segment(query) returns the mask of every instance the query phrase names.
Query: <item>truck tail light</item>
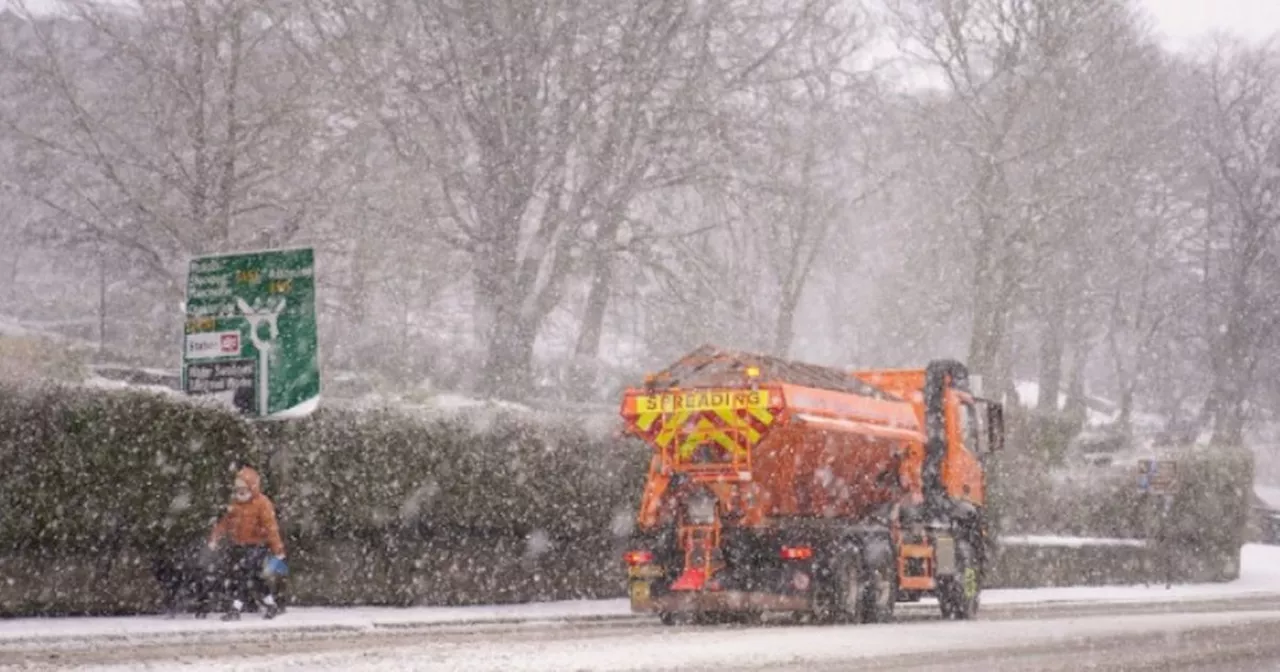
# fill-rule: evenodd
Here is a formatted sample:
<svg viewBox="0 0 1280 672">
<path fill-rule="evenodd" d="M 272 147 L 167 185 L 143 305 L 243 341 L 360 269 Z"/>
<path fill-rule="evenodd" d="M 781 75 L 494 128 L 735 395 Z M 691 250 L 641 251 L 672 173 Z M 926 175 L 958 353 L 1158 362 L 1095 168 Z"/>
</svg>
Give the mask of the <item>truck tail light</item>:
<svg viewBox="0 0 1280 672">
<path fill-rule="evenodd" d="M 638 566 L 652 563 L 654 559 L 654 554 L 646 550 L 634 550 L 626 552 L 623 556 L 624 562 L 629 566 Z"/>
<path fill-rule="evenodd" d="M 785 560 L 806 560 L 811 558 L 813 554 L 812 548 L 808 546 L 786 546 L 781 549 L 781 558 Z"/>
</svg>

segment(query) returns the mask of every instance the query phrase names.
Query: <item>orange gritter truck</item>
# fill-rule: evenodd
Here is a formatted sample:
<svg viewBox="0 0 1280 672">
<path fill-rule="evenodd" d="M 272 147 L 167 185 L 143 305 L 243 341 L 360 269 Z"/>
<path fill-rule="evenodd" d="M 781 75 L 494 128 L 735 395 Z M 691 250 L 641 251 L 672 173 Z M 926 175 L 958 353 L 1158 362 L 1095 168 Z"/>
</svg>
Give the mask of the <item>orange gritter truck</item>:
<svg viewBox="0 0 1280 672">
<path fill-rule="evenodd" d="M 803 620 L 869 622 L 891 621 L 896 603 L 936 595 L 945 618 L 969 619 L 977 613 L 987 539 L 984 511 L 984 457 L 1004 444 L 1002 406 L 973 396 L 966 367 L 954 360 L 931 361 L 924 369 L 844 371 L 704 345 L 624 394 L 621 411 L 627 432 L 643 440 L 653 452 L 635 527 L 624 555 L 633 612 L 659 614 L 663 623 L 745 620 L 771 613 L 788 613 Z"/>
</svg>

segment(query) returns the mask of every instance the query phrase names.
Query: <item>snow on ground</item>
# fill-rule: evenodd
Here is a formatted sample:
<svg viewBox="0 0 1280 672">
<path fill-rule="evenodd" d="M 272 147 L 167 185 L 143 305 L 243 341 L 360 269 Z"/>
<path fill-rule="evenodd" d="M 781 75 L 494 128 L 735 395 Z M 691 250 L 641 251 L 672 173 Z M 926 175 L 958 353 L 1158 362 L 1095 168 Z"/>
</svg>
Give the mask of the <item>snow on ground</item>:
<svg viewBox="0 0 1280 672">
<path fill-rule="evenodd" d="M 1033 381 L 1017 381 L 1014 386 L 1017 393 L 1019 406 L 1033 408 L 1038 405 L 1040 387 L 1038 383 Z M 1088 426 L 1100 426 L 1109 424 L 1114 421 L 1114 414 L 1101 411 L 1093 408 L 1088 408 L 1086 417 Z M 1058 393 L 1058 409 L 1064 409 L 1069 399 L 1065 393 Z"/>
<path fill-rule="evenodd" d="M 1280 486 L 1255 485 L 1254 490 L 1257 497 L 1271 510 L 1280 511 Z"/>
<path fill-rule="evenodd" d="M 1116 403 L 1098 396 L 1089 395 L 1086 401 L 1088 407 L 1086 415 L 1086 424 L 1091 427 L 1099 427 L 1113 424 L 1117 419 L 1119 407 Z M 1036 381 L 1017 381 L 1014 385 L 1020 407 L 1033 408 L 1038 405 L 1040 387 Z M 1165 417 L 1135 410 L 1131 414 L 1131 422 L 1136 429 L 1159 430 L 1165 426 Z M 1069 397 L 1060 391 L 1058 399 L 1058 410 L 1065 409 Z"/>
<path fill-rule="evenodd" d="M 142 391 L 155 393 L 164 396 L 178 398 L 187 398 L 185 394 L 168 386 L 133 383 L 112 379 L 97 375 L 88 376 L 81 384 L 86 387 L 108 390 Z"/>
<path fill-rule="evenodd" d="M 1146 541 L 1139 539 L 1077 537 L 1072 537 L 1037 535 L 1014 535 L 1010 536 L 1001 536 L 998 541 L 1000 545 L 1035 546 L 1047 546 L 1081 548 L 1085 546 L 1118 546 L 1141 547 L 1146 546 Z"/>
<path fill-rule="evenodd" d="M 1083 586 L 1027 589 L 993 589 L 982 592 L 982 603 L 987 606 L 1062 603 L 1146 603 L 1276 595 L 1280 606 L 1280 546 L 1248 544 L 1242 548 L 1240 577 L 1235 581 L 1223 583 L 1174 585 L 1166 589 L 1162 583 L 1153 583 L 1149 586 Z M 1076 538 L 1024 537 L 1021 539 L 1068 542 Z M 1079 538 L 1085 541 L 1102 542 L 1124 542 L 1133 540 Z M 1008 543 L 1008 538 L 1002 538 L 1000 543 Z"/>
<path fill-rule="evenodd" d="M 629 603 L 626 599 L 569 601 L 525 604 L 446 607 L 350 607 L 346 608 L 294 607 L 275 620 L 267 621 L 254 614 L 246 614 L 240 621 L 221 622 L 216 615 L 201 621 L 187 614 L 171 618 L 161 616 L 37 618 L 0 620 L 0 645 L 21 641 L 158 636 L 238 629 L 335 630 L 353 631 L 409 625 L 493 623 L 604 618 L 629 615 Z"/>
<path fill-rule="evenodd" d="M 16 338 L 23 338 L 35 335 L 33 331 L 23 326 L 13 319 L 0 316 L 0 336 Z"/>
<path fill-rule="evenodd" d="M 180 372 L 176 370 L 163 369 L 152 367 L 136 366 L 124 364 L 102 363 L 92 364 L 92 368 L 97 371 L 110 372 L 121 374 L 139 373 L 158 378 L 166 378 L 178 376 Z"/>
<path fill-rule="evenodd" d="M 396 394 L 373 391 L 363 394 L 357 398 L 340 400 L 337 405 L 355 410 L 394 410 L 429 415 L 453 415 L 465 413 L 486 412 L 491 413 L 501 411 L 520 413 L 533 413 L 534 409 L 524 404 L 496 399 L 481 399 L 450 393 L 428 394 Z"/>
<path fill-rule="evenodd" d="M 478 407 L 485 408 L 489 407 L 521 412 L 531 412 L 532 410 L 529 406 L 513 402 L 494 399 L 483 400 L 456 394 L 446 393 L 439 393 L 431 396 L 422 404 L 429 408 L 444 411 L 453 411 L 473 409 Z"/>
<path fill-rule="evenodd" d="M 400 626 L 630 618 L 629 602 L 624 599 L 462 607 L 363 607 L 343 608 L 295 607 L 276 620 L 266 621 L 251 613 L 239 622 L 224 623 L 215 618 L 198 621 L 187 614 L 173 619 L 160 616 L 49 618 L 0 620 L 0 645 L 43 641 L 195 634 L 240 629 L 370 630 Z M 1280 547 L 1252 544 L 1244 546 L 1240 579 L 1229 583 L 1180 585 L 1167 589 L 1163 585 L 1080 587 L 1030 589 L 996 589 L 984 591 L 981 599 L 986 606 L 1062 603 L 1142 603 L 1274 595 L 1280 605 Z"/>
<path fill-rule="evenodd" d="M 1138 615 L 1011 621 L 979 621 L 794 628 L 706 629 L 601 633 L 566 637 L 504 638 L 489 641 L 426 639 L 412 646 L 300 654 L 276 655 L 217 661 L 186 659 L 175 668 L 203 672 L 230 670 L 361 670 L 367 672 L 411 669 L 522 672 L 585 670 L 618 672 L 640 670 L 801 669 L 896 656 L 931 654 L 920 660 L 939 661 L 939 653 L 981 652 L 1045 646 L 1075 650 L 1091 639 L 1159 635 L 1174 641 L 1183 633 L 1211 628 L 1240 628 L 1253 624 L 1280 629 L 1280 611 L 1244 611 L 1224 613 Z M 102 671 L 147 668 L 136 663 L 125 667 L 89 668 Z"/>
</svg>

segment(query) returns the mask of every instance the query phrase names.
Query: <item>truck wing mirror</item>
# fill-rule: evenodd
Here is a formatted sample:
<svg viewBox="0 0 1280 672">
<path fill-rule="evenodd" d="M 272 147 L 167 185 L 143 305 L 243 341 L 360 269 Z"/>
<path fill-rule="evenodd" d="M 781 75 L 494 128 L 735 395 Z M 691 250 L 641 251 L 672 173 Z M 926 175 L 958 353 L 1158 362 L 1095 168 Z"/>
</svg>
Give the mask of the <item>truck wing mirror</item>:
<svg viewBox="0 0 1280 672">
<path fill-rule="evenodd" d="M 1003 417 L 1003 408 L 1001 404 L 994 402 L 986 403 L 988 442 L 988 450 L 991 452 L 998 452 L 1003 450 L 1005 437 Z"/>
</svg>

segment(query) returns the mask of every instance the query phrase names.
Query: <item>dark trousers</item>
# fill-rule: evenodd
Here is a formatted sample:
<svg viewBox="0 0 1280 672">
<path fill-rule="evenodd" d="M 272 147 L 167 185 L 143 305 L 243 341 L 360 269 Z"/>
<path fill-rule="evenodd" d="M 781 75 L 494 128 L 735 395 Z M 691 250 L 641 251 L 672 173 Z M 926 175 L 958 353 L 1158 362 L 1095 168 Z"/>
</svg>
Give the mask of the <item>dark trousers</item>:
<svg viewBox="0 0 1280 672">
<path fill-rule="evenodd" d="M 229 608 L 232 600 L 239 600 L 246 605 L 273 592 L 274 586 L 263 577 L 264 562 L 271 554 L 267 548 L 259 546 L 231 546 L 226 550 L 224 562 L 223 581 L 224 594 Z"/>
</svg>

